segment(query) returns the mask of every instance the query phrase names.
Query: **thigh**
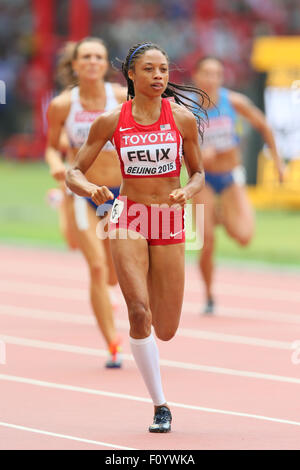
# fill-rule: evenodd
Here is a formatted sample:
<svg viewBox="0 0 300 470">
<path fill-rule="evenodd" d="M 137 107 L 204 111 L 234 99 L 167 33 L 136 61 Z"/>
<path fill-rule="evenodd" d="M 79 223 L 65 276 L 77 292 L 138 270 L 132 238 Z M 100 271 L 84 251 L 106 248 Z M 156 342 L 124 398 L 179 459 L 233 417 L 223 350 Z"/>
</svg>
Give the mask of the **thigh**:
<svg viewBox="0 0 300 470">
<path fill-rule="evenodd" d="M 149 308 L 149 298 L 148 293 L 147 278 L 149 267 L 149 253 L 148 244 L 146 240 L 142 238 L 135 240 L 130 238 L 124 239 L 118 239 L 110 238 L 110 244 L 112 256 L 114 263 L 120 287 L 124 296 L 128 309 L 138 304 L 142 305 L 146 308 Z"/>
<path fill-rule="evenodd" d="M 84 216 L 86 219 L 86 224 L 84 224 L 84 229 L 77 229 L 77 239 L 79 248 L 85 257 L 90 267 L 96 265 L 103 268 L 106 264 L 106 258 L 103 243 L 103 241 L 97 237 L 96 230 L 97 228 L 98 218 L 95 211 L 86 200 L 83 201 L 83 206 L 86 212 Z"/>
<path fill-rule="evenodd" d="M 177 244 L 173 245 L 150 246 L 150 255 L 148 281 L 150 304 L 152 315 L 152 322 L 156 331 L 161 330 L 165 331 L 168 330 L 174 333 L 178 326 L 180 318 L 182 306 L 184 289 L 185 269 L 185 248 L 184 244 Z"/>
<path fill-rule="evenodd" d="M 233 184 L 224 191 L 221 196 L 222 216 L 222 222 L 228 234 L 242 242 L 248 242 L 254 233 L 254 212 L 247 195 L 245 187 L 235 184 Z"/>
</svg>

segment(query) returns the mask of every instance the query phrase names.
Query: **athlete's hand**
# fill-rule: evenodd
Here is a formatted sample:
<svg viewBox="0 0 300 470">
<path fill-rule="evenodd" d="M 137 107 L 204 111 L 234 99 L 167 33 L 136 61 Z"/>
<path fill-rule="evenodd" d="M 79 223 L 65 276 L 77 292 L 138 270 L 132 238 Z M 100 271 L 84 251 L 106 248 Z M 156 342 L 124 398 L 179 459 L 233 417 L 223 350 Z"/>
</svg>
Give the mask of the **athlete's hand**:
<svg viewBox="0 0 300 470">
<path fill-rule="evenodd" d="M 286 171 L 286 167 L 284 163 L 280 159 L 279 161 L 276 166 L 277 166 L 277 169 L 279 178 L 279 182 L 283 184 L 285 172 Z"/>
<path fill-rule="evenodd" d="M 172 207 L 177 206 L 178 206 L 178 209 L 183 208 L 187 202 L 187 199 L 186 194 L 184 188 L 180 188 L 176 189 L 170 193 L 169 197 L 172 203 Z"/>
<path fill-rule="evenodd" d="M 58 182 L 65 181 L 66 174 L 66 170 L 64 164 L 60 164 L 62 165 L 57 165 L 51 168 L 50 169 L 50 173 L 53 178 Z"/>
<path fill-rule="evenodd" d="M 90 191 L 90 197 L 94 203 L 98 206 L 104 203 L 108 200 L 110 200 L 114 199 L 114 196 L 112 192 L 105 186 L 99 186 L 93 185 L 93 187 Z"/>
</svg>

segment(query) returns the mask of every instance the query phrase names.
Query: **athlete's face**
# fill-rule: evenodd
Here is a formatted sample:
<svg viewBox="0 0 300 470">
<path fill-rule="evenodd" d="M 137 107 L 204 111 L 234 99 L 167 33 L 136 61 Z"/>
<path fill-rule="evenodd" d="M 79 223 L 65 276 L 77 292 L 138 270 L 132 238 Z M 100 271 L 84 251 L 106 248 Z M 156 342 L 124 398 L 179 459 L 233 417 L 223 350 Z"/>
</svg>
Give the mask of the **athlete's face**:
<svg viewBox="0 0 300 470">
<path fill-rule="evenodd" d="M 85 42 L 80 45 L 78 50 L 77 57 L 73 62 L 73 70 L 78 74 L 79 81 L 84 80 L 98 80 L 103 79 L 108 69 L 108 62 L 107 51 L 105 47 L 101 44 L 97 42 Z"/>
<path fill-rule="evenodd" d="M 223 68 L 222 64 L 218 61 L 214 59 L 206 59 L 200 64 L 193 77 L 195 82 L 196 86 L 207 92 L 208 95 L 211 95 L 217 92 L 222 85 L 223 81 Z"/>
<path fill-rule="evenodd" d="M 168 60 L 164 54 L 158 50 L 153 49 L 147 51 L 137 59 L 134 65 L 134 69 L 129 70 L 128 74 L 130 79 L 134 82 L 135 93 L 139 92 L 146 95 L 146 96 L 153 97 L 162 95 L 167 86 L 169 78 Z"/>
</svg>

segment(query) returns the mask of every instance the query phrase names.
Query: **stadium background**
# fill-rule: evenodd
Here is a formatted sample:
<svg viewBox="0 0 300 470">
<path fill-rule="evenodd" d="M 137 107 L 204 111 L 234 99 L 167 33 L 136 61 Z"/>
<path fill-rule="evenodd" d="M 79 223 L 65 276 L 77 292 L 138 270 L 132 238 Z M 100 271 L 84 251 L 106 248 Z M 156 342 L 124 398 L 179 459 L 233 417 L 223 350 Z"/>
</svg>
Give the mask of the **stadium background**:
<svg viewBox="0 0 300 470">
<path fill-rule="evenodd" d="M 233 0 L 229 2 L 224 0 L 189 0 L 184 2 L 180 0 L 42 0 L 0 0 L 0 78 L 6 85 L 6 104 L 0 104 L 0 220 L 0 242 L 52 246 L 63 249 L 65 245 L 58 230 L 57 213 L 47 205 L 45 196 L 48 189 L 55 186 L 43 161 L 43 151 L 45 143 L 45 109 L 50 98 L 59 91 L 54 75 L 57 52 L 66 40 L 77 40 L 87 35 L 101 36 L 108 45 L 111 61 L 117 66 L 117 58 L 123 58 L 132 43 L 147 40 L 158 42 L 167 52 L 171 60 L 172 80 L 189 83 L 195 59 L 204 54 L 213 54 L 221 58 L 225 66 L 225 85 L 248 95 L 260 108 L 264 109 L 263 92 L 266 80 L 265 70 L 254 70 L 252 58 L 254 46 L 261 37 L 300 36 L 300 9 L 298 0 Z M 263 144 L 260 136 L 241 120 L 240 125 L 242 137 L 243 159 L 246 168 L 250 195 L 257 208 L 257 235 L 248 248 L 239 248 L 224 235 L 222 228 L 218 232 L 218 258 L 278 263 L 282 265 L 300 265 L 299 185 L 298 167 L 293 172 L 293 186 L 287 182 L 280 188 L 273 176 L 272 167 L 258 156 Z M 111 79 L 124 83 L 119 72 L 114 68 Z M 300 64 L 300 51 L 295 59 Z"/>
</svg>

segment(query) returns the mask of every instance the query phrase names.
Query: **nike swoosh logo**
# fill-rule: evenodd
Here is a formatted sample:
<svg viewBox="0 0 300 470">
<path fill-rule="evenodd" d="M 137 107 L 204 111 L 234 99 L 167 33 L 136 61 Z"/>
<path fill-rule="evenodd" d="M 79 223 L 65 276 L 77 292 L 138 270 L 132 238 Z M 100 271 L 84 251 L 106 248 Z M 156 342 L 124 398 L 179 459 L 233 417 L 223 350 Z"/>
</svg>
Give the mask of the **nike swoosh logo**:
<svg viewBox="0 0 300 470">
<path fill-rule="evenodd" d="M 180 231 L 174 234 L 172 233 L 170 233 L 170 237 L 174 237 L 179 234 L 185 231 L 186 230 L 180 230 Z"/>
<path fill-rule="evenodd" d="M 127 128 L 123 128 L 121 126 L 119 130 L 122 131 L 120 132 L 128 130 L 133 129 L 133 127 Z"/>
</svg>

